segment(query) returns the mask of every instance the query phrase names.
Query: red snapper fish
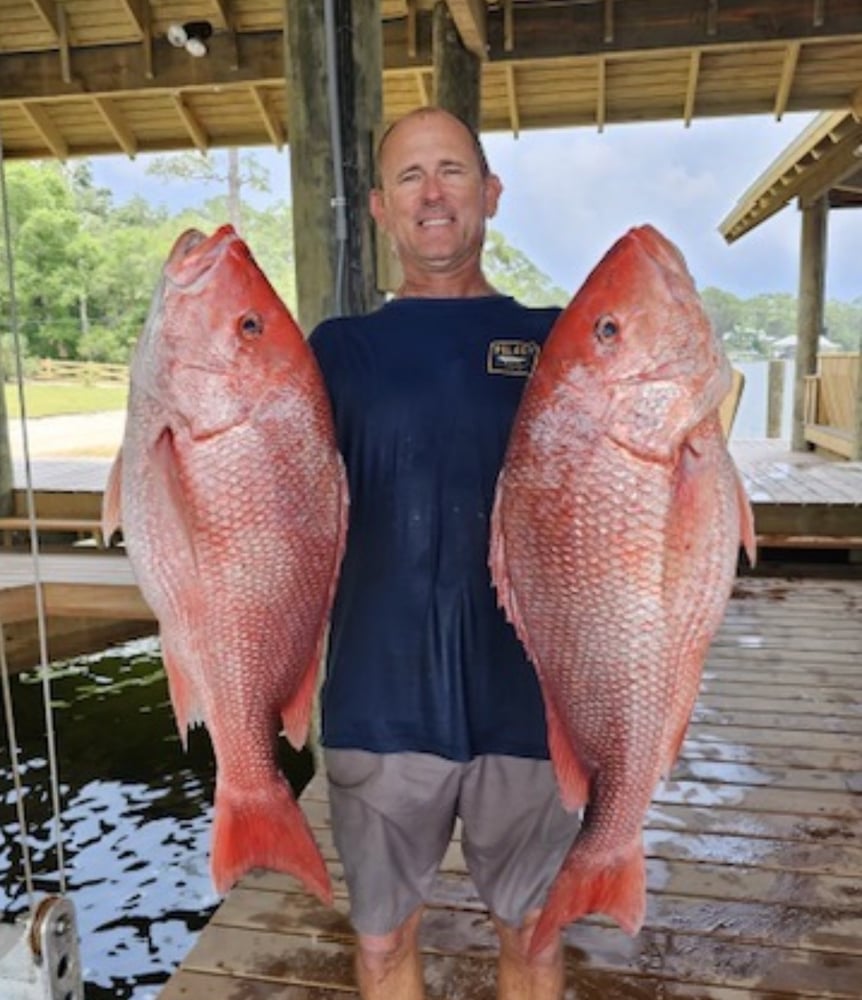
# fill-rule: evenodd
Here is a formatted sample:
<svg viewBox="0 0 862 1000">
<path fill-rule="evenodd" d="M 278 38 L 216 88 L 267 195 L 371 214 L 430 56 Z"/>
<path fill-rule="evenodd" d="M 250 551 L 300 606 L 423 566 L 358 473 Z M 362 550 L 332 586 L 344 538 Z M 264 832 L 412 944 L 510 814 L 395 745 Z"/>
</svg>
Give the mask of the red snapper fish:
<svg viewBox="0 0 862 1000">
<path fill-rule="evenodd" d="M 106 488 L 102 518 L 108 535 L 122 524 L 127 553 L 142 594 L 157 617 L 172 703 L 183 744 L 190 726 L 201 721 L 209 731 L 217 764 L 211 867 L 215 888 L 221 893 L 256 865 L 291 873 L 322 900 L 332 902 L 330 879 L 314 838 L 277 762 L 277 740 L 281 727 L 294 747 L 301 748 L 306 740 L 324 634 L 345 539 L 348 502 L 346 480 L 336 445 L 327 394 L 313 355 L 290 314 L 232 227 L 225 225 L 208 238 L 193 229 L 179 236 L 168 258 L 132 362 L 126 431 Z"/>
<path fill-rule="evenodd" d="M 544 698 L 551 755 L 563 804 L 571 811 L 585 805 L 584 822 L 552 886 L 530 944 L 534 954 L 550 943 L 558 928 L 592 911 L 607 914 L 632 936 L 642 927 L 646 901 L 642 824 L 658 781 L 668 774 L 681 746 L 697 696 L 706 650 L 723 617 L 734 577 L 741 540 L 754 560 L 754 532 L 750 506 L 724 440 L 717 411 L 731 384 L 731 370 L 679 251 L 653 227 L 631 229 L 605 255 L 554 325 L 518 411 L 498 484 L 492 520 L 490 566 L 500 600 L 534 664 Z"/>
</svg>

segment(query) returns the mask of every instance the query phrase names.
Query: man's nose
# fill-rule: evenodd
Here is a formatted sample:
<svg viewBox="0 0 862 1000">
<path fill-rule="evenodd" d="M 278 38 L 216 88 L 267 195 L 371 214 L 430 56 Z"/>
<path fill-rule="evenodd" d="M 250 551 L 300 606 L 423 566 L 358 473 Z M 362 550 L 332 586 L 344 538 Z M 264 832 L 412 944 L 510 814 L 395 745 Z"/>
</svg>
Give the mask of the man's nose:
<svg viewBox="0 0 862 1000">
<path fill-rule="evenodd" d="M 440 200 L 442 193 L 442 186 L 436 174 L 430 173 L 426 175 L 423 190 L 423 197 L 425 201 L 432 202 Z"/>
</svg>

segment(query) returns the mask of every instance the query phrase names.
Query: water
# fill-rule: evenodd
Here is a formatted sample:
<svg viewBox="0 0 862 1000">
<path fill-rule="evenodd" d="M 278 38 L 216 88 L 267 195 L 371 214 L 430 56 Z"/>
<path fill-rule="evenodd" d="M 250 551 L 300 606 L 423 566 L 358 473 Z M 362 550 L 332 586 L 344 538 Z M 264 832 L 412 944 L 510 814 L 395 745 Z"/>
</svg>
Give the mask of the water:
<svg viewBox="0 0 862 1000">
<path fill-rule="evenodd" d="M 767 425 L 768 375 L 768 361 L 758 361 L 746 362 L 732 361 L 733 367 L 742 372 L 745 377 L 745 384 L 740 400 L 730 439 L 740 441 L 761 440 L 766 438 Z M 795 364 L 792 360 L 786 360 L 785 365 L 785 374 L 780 439 L 789 440 L 791 436 Z"/>
<path fill-rule="evenodd" d="M 76 658 L 54 667 L 51 688 L 60 771 L 63 843 L 66 855 L 67 891 L 77 910 L 87 1000 L 151 1000 L 190 947 L 219 901 L 210 884 L 208 854 L 215 767 L 208 737 L 200 728 L 190 735 L 188 754 L 182 750 L 173 720 L 156 638 L 119 646 L 95 656 Z M 22 765 L 30 846 L 38 894 L 58 891 L 41 680 L 32 672 L 12 679 L 20 761 Z M 5 920 L 28 912 L 5 723 L 0 750 L 0 912 Z M 310 754 L 295 754 L 282 739 L 282 763 L 296 791 L 312 776 Z"/>
</svg>

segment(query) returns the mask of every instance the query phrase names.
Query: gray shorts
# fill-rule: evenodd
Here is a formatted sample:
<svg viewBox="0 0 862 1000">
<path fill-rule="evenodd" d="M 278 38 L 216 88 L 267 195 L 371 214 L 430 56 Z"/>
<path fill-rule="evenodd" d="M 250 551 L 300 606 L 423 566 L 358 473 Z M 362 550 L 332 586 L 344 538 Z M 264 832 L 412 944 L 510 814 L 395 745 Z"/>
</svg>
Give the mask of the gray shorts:
<svg viewBox="0 0 862 1000">
<path fill-rule="evenodd" d="M 493 914 L 511 926 L 519 926 L 528 911 L 540 905 L 579 827 L 579 816 L 561 808 L 551 762 L 507 756 L 483 756 L 465 764 L 422 753 L 375 754 L 368 751 L 325 749 L 334 842 L 343 865 L 351 903 L 350 918 L 358 932 L 376 936 L 393 930 L 430 897 L 434 879 L 453 833 L 456 817 L 462 821 L 462 849 L 469 873 L 482 900 Z"/>
</svg>

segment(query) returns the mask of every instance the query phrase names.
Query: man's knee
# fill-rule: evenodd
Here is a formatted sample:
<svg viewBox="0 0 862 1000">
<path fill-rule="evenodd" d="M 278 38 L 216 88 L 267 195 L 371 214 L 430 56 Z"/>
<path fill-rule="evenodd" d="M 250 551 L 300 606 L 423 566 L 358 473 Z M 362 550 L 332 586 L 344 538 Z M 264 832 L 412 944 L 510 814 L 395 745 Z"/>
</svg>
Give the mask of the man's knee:
<svg viewBox="0 0 862 1000">
<path fill-rule="evenodd" d="M 357 956 L 364 968 L 377 978 L 384 978 L 391 970 L 400 966 L 407 958 L 415 953 L 418 947 L 418 931 L 421 915 L 421 908 L 411 915 L 406 921 L 393 931 L 380 935 L 368 935 L 360 933 L 357 936 Z"/>
<path fill-rule="evenodd" d="M 559 934 L 555 935 L 552 941 L 542 950 L 531 956 L 529 950 L 533 932 L 538 921 L 541 911 L 537 909 L 528 913 L 520 926 L 514 927 L 505 923 L 497 917 L 492 917 L 500 942 L 501 950 L 525 968 L 537 969 L 558 966 L 562 952 L 562 942 Z"/>
</svg>

